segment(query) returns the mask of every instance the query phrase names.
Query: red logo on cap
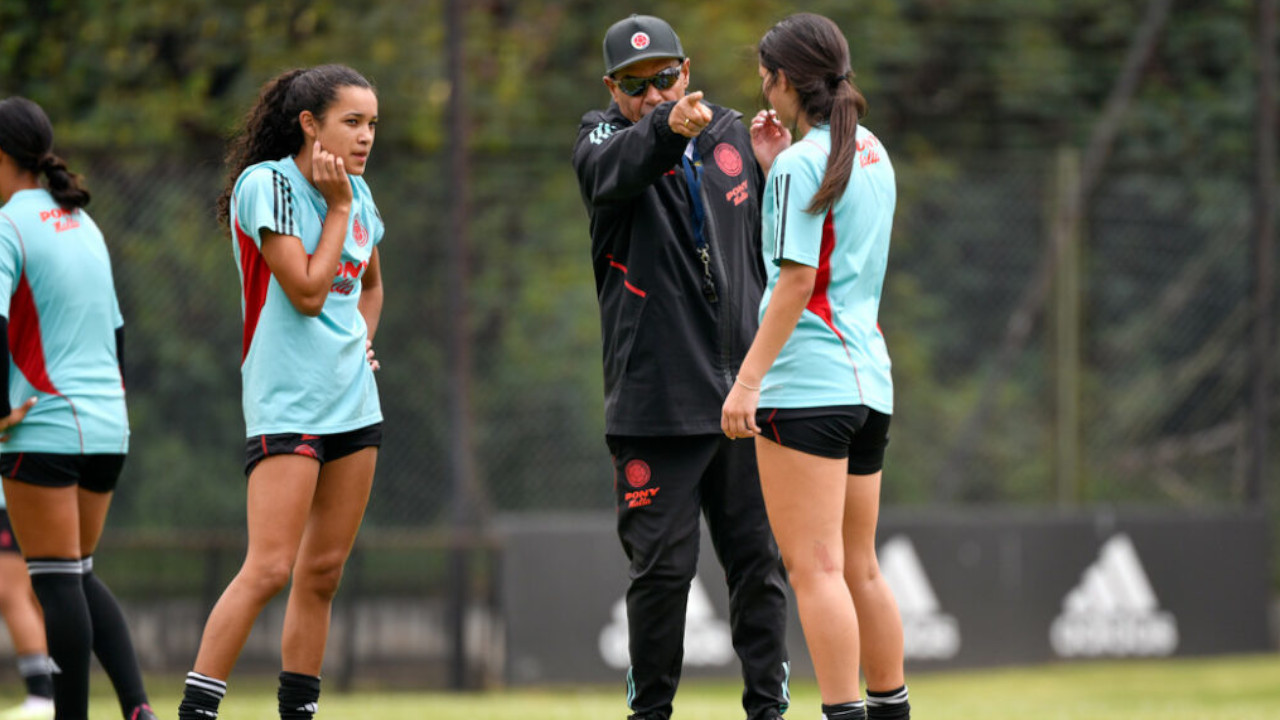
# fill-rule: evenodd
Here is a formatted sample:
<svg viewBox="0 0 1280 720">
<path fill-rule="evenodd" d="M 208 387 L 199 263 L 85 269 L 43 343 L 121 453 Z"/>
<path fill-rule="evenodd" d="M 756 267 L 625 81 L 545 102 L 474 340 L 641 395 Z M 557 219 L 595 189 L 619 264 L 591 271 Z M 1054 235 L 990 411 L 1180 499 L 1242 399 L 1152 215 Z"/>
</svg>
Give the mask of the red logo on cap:
<svg viewBox="0 0 1280 720">
<path fill-rule="evenodd" d="M 648 483 L 651 477 L 651 472 L 649 466 L 645 461 L 638 459 L 633 459 L 626 464 L 625 473 L 628 483 L 635 488 L 639 488 Z"/>
<path fill-rule="evenodd" d="M 736 177 L 741 173 L 743 166 L 742 158 L 738 150 L 733 146 L 727 143 L 721 143 L 714 149 L 714 158 L 720 170 L 730 177 Z"/>
<path fill-rule="evenodd" d="M 632 47 L 637 50 L 642 50 L 650 45 L 650 37 L 644 32 L 636 32 L 631 38 L 630 42 Z"/>
</svg>

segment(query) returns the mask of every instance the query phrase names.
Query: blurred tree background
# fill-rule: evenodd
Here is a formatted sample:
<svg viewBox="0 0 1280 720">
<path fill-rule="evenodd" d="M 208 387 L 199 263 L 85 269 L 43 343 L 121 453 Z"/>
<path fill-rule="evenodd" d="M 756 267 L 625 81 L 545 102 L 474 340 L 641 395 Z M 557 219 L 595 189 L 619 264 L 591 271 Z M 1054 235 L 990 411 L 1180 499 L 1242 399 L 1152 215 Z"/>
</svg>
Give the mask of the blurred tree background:
<svg viewBox="0 0 1280 720">
<path fill-rule="evenodd" d="M 800 9 L 829 15 L 846 31 L 857 81 L 872 106 L 865 122 L 886 145 L 897 168 L 900 198 L 881 321 L 894 362 L 898 397 L 884 489 L 887 503 L 1147 503 L 1192 507 L 1263 502 L 1275 487 L 1249 489 L 1250 344 L 1255 325 L 1254 207 L 1259 55 L 1253 0 L 1184 0 L 1153 22 L 1159 0 L 851 0 L 604 3 L 582 0 L 480 0 L 464 4 L 465 97 L 469 138 L 467 322 L 471 347 L 471 436 L 483 512 L 610 508 L 612 476 L 603 438 L 599 332 L 589 261 L 587 222 L 568 157 L 582 112 L 605 105 L 600 42 L 608 25 L 634 11 L 671 20 L 692 60 L 692 87 L 749 115 L 761 106 L 754 43 L 772 23 Z M 283 0 L 0 0 L 0 95 L 21 94 L 40 102 L 55 122 L 58 149 L 95 192 L 90 210 L 108 237 L 129 332 L 128 372 L 133 444 L 112 525 L 128 527 L 239 527 L 243 521 L 239 287 L 226 232 L 213 220 L 226 140 L 266 80 L 290 67 L 342 61 L 364 72 L 379 88 L 381 124 L 367 177 L 389 228 L 382 250 L 387 297 L 376 345 L 387 432 L 368 522 L 385 528 L 421 528 L 447 521 L 451 490 L 449 332 L 451 148 L 445 3 L 439 0 L 342 2 Z M 1093 144 L 1142 27 L 1157 31 L 1077 214 L 1059 212 Z M 1076 233 L 1041 303 L 1031 291 L 1063 216 Z"/>
</svg>

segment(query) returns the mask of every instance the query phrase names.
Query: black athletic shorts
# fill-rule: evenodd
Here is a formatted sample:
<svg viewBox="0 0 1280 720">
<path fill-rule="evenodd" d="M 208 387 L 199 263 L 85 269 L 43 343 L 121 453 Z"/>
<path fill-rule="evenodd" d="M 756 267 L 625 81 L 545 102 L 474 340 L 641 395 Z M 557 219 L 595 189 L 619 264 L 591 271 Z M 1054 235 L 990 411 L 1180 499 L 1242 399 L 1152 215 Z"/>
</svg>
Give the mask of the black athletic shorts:
<svg viewBox="0 0 1280 720">
<path fill-rule="evenodd" d="M 13 480 L 44 487 L 62 487 L 77 486 L 91 492 L 102 493 L 112 492 L 116 486 L 125 461 L 125 454 L 69 454 L 34 452 L 0 453 L 0 476 Z"/>
<path fill-rule="evenodd" d="M 382 440 L 382 423 L 376 423 L 369 426 L 346 432 L 324 435 L 293 433 L 268 434 L 253 436 L 247 439 L 245 473 L 247 477 L 259 462 L 269 456 L 291 454 L 314 458 L 321 464 L 347 456 L 367 447 L 380 447 Z"/>
<path fill-rule="evenodd" d="M 20 548 L 11 526 L 7 509 L 0 509 L 0 553 L 13 553 L 20 554 Z"/>
<path fill-rule="evenodd" d="M 858 475 L 870 475 L 882 470 L 885 450 L 889 442 L 888 432 L 891 416 L 862 405 L 829 407 L 782 409 L 760 408 L 757 414 L 757 423 L 763 432 L 762 436 L 783 446 L 817 456 L 838 459 L 848 458 L 848 473 Z"/>
</svg>

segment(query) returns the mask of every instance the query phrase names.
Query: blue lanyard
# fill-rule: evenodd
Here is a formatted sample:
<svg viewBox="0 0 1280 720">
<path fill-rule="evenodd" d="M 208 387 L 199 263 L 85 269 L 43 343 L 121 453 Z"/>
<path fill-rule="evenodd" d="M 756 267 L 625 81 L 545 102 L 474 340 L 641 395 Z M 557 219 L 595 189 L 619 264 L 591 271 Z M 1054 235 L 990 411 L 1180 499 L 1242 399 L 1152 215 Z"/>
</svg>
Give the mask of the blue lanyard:
<svg viewBox="0 0 1280 720">
<path fill-rule="evenodd" d="M 693 217 L 693 225 L 696 247 L 700 252 L 706 249 L 706 243 L 703 233 L 703 225 L 705 217 L 705 209 L 702 202 L 700 191 L 701 178 L 702 172 L 701 157 L 694 142 L 692 146 L 692 162 L 689 153 L 682 154 L 682 162 L 686 180 L 692 201 Z"/>
<path fill-rule="evenodd" d="M 709 252 L 704 233 L 705 210 L 700 192 L 702 169 L 701 156 L 694 141 L 690 145 L 692 152 L 692 159 L 688 153 L 682 155 L 682 163 L 692 203 L 692 224 L 696 249 L 704 270 L 702 289 L 704 296 L 711 302 L 718 302 L 718 296 L 711 273 Z"/>
</svg>

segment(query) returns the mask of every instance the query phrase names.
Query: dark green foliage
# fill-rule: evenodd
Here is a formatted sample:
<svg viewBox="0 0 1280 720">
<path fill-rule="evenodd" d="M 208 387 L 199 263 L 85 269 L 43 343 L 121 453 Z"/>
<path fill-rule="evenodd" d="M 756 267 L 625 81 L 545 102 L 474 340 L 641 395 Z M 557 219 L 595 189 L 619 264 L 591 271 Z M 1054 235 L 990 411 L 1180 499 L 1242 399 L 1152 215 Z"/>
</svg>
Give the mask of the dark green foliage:
<svg viewBox="0 0 1280 720">
<path fill-rule="evenodd" d="M 186 2 L 0 2 L 0 95 L 21 93 L 42 103 L 56 123 L 59 149 L 88 177 L 95 215 L 113 250 L 129 335 L 134 448 L 114 521 L 133 524 L 228 526 L 242 522 L 238 288 L 226 233 L 212 220 L 226 136 L 268 78 L 288 67 L 345 61 L 378 85 L 382 120 L 368 178 L 389 227 L 382 253 L 387 299 L 377 343 L 388 435 L 369 516 L 372 524 L 431 524 L 447 513 L 450 483 L 446 287 L 453 180 L 449 173 L 444 3 L 190 0 Z M 1008 318 L 1044 252 L 1057 150 L 1084 147 L 1147 6 L 1137 0 L 818 0 L 803 8 L 830 15 L 847 32 L 857 79 L 872 107 L 866 122 L 887 145 L 899 176 L 899 210 L 881 320 L 894 360 L 898 394 L 885 490 L 890 502 L 927 502 L 978 395 Z M 1127 117 L 1085 221 L 1083 465 L 1091 499 L 1194 503 L 1239 499 L 1239 453 L 1246 398 L 1251 174 L 1256 53 L 1252 1 L 1179 2 Z M 467 96 L 472 156 L 469 247 L 475 450 L 486 502 L 493 509 L 609 508 L 612 480 L 602 435 L 598 331 L 585 218 L 568 158 L 581 112 L 606 104 L 600 53 L 601 34 L 628 9 L 586 0 L 466 4 Z M 1038 329 L 999 393 L 959 498 L 983 501 L 1052 501 L 1052 348 Z M 797 8 L 791 3 L 750 0 L 693 4 L 668 0 L 644 9 L 671 19 L 692 59 L 693 87 L 749 116 L 761 105 L 753 44 L 770 24 Z"/>
</svg>

